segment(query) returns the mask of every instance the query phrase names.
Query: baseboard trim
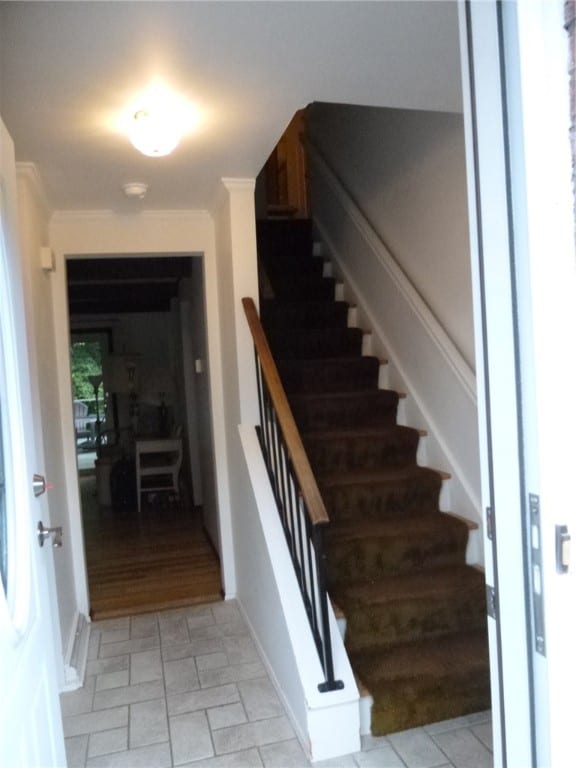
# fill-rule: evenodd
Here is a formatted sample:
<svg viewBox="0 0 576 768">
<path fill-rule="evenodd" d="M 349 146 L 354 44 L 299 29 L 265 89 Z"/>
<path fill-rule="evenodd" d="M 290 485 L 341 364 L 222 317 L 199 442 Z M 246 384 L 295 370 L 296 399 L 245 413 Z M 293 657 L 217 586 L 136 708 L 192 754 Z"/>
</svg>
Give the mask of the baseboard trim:
<svg viewBox="0 0 576 768">
<path fill-rule="evenodd" d="M 62 687 L 62 691 L 71 691 L 80 688 L 84 683 L 87 662 L 88 648 L 91 628 L 91 624 L 85 615 L 77 612 L 75 620 L 72 625 L 72 631 L 70 635 L 64 660 L 64 682 Z"/>
</svg>

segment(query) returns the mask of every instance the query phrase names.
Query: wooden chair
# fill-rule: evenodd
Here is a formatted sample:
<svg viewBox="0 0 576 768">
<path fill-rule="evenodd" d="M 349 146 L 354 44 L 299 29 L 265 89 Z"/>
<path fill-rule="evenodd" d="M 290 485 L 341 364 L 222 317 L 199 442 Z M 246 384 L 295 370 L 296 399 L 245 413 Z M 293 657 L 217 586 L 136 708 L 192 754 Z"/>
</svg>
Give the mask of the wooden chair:
<svg viewBox="0 0 576 768">
<path fill-rule="evenodd" d="M 179 500 L 179 477 L 182 461 L 182 438 L 167 438 L 165 439 L 136 440 L 136 475 L 138 512 L 141 513 L 141 501 L 143 493 L 154 492 L 170 492 Z"/>
<path fill-rule="evenodd" d="M 74 424 L 75 428 L 76 441 L 77 447 L 83 442 L 92 442 L 94 435 L 93 429 L 95 422 L 95 417 L 90 416 L 88 412 L 89 410 L 88 406 L 85 402 L 78 400 L 74 400 L 73 405 Z"/>
</svg>

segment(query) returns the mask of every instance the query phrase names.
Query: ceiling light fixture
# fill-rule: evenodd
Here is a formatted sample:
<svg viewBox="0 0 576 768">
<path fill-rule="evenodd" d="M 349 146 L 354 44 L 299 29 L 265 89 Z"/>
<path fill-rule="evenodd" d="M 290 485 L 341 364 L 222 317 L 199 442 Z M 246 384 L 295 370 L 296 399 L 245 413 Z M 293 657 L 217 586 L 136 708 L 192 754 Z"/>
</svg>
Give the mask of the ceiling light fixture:
<svg viewBox="0 0 576 768">
<path fill-rule="evenodd" d="M 169 114 L 164 114 L 144 108 L 135 112 L 130 134 L 130 140 L 134 147 L 146 156 L 155 157 L 161 157 L 170 154 L 179 144 L 181 137 L 181 131 Z"/>
<path fill-rule="evenodd" d="M 198 123 L 198 114 L 193 106 L 158 82 L 154 83 L 132 104 L 129 113 L 127 132 L 133 146 L 145 155 L 152 157 L 161 157 L 170 154 L 178 145 L 184 133 L 192 129 Z"/>
</svg>

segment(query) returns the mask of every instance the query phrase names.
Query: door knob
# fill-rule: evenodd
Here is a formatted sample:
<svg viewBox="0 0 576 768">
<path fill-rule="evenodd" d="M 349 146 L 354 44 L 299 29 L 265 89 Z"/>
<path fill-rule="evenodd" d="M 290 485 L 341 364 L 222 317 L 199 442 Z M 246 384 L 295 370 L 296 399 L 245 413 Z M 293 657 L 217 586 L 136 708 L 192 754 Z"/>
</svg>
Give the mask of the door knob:
<svg viewBox="0 0 576 768">
<path fill-rule="evenodd" d="M 61 526 L 45 528 L 40 520 L 37 527 L 37 533 L 39 546 L 43 547 L 45 541 L 52 536 L 52 546 L 56 548 L 62 547 L 62 539 L 63 531 Z"/>
</svg>

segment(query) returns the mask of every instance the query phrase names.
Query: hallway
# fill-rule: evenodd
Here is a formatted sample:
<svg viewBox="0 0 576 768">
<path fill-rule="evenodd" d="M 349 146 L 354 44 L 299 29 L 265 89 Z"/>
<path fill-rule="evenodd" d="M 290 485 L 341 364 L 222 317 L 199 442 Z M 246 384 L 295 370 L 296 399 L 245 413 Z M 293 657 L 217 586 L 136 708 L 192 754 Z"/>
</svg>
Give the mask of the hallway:
<svg viewBox="0 0 576 768">
<path fill-rule="evenodd" d="M 144 504 L 141 521 L 135 511 L 116 511 L 110 507 L 99 506 L 96 494 L 96 480 L 94 474 L 80 476 L 83 524 L 86 552 L 91 614 L 93 620 L 136 614 L 221 600 L 220 566 L 218 558 L 203 529 L 200 508 L 192 508 L 184 499 L 181 505 L 169 503 L 158 494 L 154 504 Z"/>
<path fill-rule="evenodd" d="M 69 768 L 169 768 L 176 766 L 211 768 L 305 768 L 309 765 L 234 600 L 164 612 L 101 621 L 93 623 L 85 687 L 61 696 Z M 362 737 L 362 752 L 314 764 L 315 768 L 492 768 L 490 713 L 486 712 L 380 738 Z"/>
</svg>

